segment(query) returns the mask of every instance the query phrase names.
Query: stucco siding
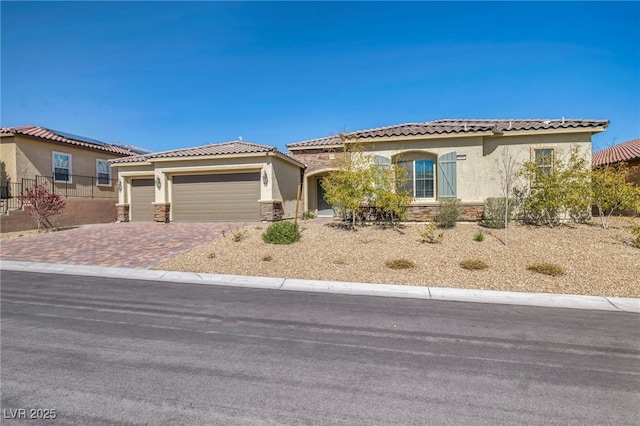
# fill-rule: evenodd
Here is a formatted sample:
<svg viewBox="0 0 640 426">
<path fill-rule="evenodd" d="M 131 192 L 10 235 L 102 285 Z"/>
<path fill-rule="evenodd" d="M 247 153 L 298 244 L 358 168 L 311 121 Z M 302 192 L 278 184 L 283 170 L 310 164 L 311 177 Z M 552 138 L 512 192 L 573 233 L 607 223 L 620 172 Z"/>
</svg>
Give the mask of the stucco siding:
<svg viewBox="0 0 640 426">
<path fill-rule="evenodd" d="M 14 137 L 16 149 L 15 155 L 16 161 L 16 178 L 25 178 L 34 179 L 35 175 L 48 176 L 53 176 L 53 171 L 52 152 L 58 152 L 72 155 L 71 166 L 71 174 L 83 176 L 96 177 L 97 173 L 96 159 L 110 160 L 119 157 L 105 152 L 97 151 L 75 147 L 65 144 L 60 144 L 20 137 Z M 112 178 L 116 175 L 112 171 Z"/>
<path fill-rule="evenodd" d="M 1 161 L 0 168 L 0 184 L 4 185 L 7 181 L 16 182 L 17 178 L 16 169 L 16 148 L 14 140 L 14 137 L 2 137 L 0 140 L 0 155 Z"/>
<path fill-rule="evenodd" d="M 363 144 L 364 150 L 372 155 L 379 155 L 392 160 L 435 159 L 455 151 L 457 158 L 455 165 L 457 186 L 456 197 L 467 203 L 481 203 L 488 198 L 502 195 L 500 179 L 501 161 L 506 148 L 518 165 L 533 159 L 533 150 L 540 148 L 553 148 L 556 158 L 565 158 L 569 153 L 573 145 L 577 145 L 589 165 L 591 156 L 591 132 L 579 133 L 497 136 L 450 137 L 440 139 L 432 138 L 405 140 L 391 140 Z M 310 201 L 306 202 L 306 208 L 315 209 L 315 182 L 314 175 L 321 175 L 320 171 L 333 169 L 334 160 L 339 152 L 307 149 L 293 152 L 294 157 L 307 165 L 305 193 Z M 431 201 L 416 199 L 412 205 L 428 205 Z"/>
<path fill-rule="evenodd" d="M 293 218 L 295 215 L 295 211 L 298 186 L 300 182 L 301 172 L 301 168 L 276 157 L 272 157 L 273 185 L 272 200 L 282 200 L 284 214 L 283 218 Z M 302 210 L 303 206 L 301 202 L 299 209 Z"/>
</svg>

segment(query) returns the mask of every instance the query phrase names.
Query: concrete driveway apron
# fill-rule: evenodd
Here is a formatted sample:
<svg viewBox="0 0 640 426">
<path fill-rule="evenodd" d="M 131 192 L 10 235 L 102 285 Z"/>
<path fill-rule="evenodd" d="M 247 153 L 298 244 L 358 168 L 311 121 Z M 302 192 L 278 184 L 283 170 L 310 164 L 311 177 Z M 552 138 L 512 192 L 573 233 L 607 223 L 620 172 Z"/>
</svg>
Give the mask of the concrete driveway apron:
<svg viewBox="0 0 640 426">
<path fill-rule="evenodd" d="M 148 268 L 198 246 L 229 234 L 234 230 L 248 224 L 242 223 L 111 223 L 105 224 L 84 225 L 76 229 L 7 239 L 0 241 L 0 259 L 7 260 L 116 267 Z"/>
</svg>

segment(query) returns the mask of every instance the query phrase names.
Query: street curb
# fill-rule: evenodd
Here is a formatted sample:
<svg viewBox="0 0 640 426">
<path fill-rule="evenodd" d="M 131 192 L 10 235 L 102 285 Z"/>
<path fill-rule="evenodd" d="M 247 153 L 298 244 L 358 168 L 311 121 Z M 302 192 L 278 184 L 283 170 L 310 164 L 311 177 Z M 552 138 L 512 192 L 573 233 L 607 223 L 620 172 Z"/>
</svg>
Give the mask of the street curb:
<svg viewBox="0 0 640 426">
<path fill-rule="evenodd" d="M 400 285 L 325 281 L 215 274 L 107 267 L 12 261 L 2 260 L 0 264 L 0 270 L 87 276 L 169 282 L 266 289 L 384 297 L 393 297 L 448 301 L 515 305 L 640 313 L 640 298 L 630 298 L 514 292 Z"/>
</svg>

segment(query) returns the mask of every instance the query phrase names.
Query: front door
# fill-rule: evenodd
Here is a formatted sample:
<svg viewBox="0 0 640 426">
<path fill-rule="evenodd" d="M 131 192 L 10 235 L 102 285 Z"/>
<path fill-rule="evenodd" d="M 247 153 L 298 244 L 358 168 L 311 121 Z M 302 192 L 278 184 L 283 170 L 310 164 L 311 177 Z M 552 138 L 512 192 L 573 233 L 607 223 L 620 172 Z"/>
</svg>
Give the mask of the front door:
<svg viewBox="0 0 640 426">
<path fill-rule="evenodd" d="M 317 196 L 318 216 L 330 216 L 330 217 L 334 216 L 334 211 L 331 205 L 326 201 L 325 197 L 325 193 L 323 188 L 321 184 L 322 182 L 322 178 L 317 178 Z"/>
</svg>

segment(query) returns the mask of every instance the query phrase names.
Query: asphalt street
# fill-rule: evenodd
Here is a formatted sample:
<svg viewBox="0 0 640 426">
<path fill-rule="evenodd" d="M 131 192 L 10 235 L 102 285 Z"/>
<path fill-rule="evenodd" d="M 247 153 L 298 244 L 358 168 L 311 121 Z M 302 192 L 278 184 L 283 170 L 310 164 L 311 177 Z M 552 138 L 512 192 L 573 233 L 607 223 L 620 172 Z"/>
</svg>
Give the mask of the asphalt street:
<svg viewBox="0 0 640 426">
<path fill-rule="evenodd" d="M 1 382 L 2 424 L 170 424 L 361 424 L 365 425 L 398 424 L 560 424 L 640 424 L 640 315 L 631 313 L 264 290 L 37 273 L 1 271 Z M 28 417 L 41 416 L 55 410 L 55 420 L 33 420 Z"/>
</svg>

